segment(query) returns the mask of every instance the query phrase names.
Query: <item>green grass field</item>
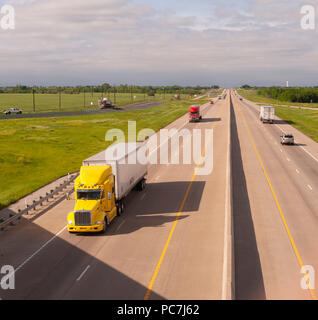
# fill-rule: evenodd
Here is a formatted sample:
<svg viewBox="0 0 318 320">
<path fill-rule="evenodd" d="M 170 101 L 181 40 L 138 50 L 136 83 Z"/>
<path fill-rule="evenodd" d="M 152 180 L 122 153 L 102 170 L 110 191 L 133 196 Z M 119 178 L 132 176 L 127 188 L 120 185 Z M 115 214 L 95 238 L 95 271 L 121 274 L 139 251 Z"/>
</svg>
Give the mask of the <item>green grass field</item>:
<svg viewBox="0 0 318 320">
<path fill-rule="evenodd" d="M 317 142 L 318 142 L 318 111 L 312 110 L 297 109 L 293 109 L 281 107 L 275 107 L 275 112 L 278 117 L 289 122 L 293 126 Z"/>
<path fill-rule="evenodd" d="M 78 171 L 83 159 L 104 149 L 111 143 L 105 141 L 105 133 L 112 128 L 120 128 L 127 134 L 127 120 L 133 120 L 137 121 L 137 131 L 143 128 L 150 128 L 156 131 L 165 126 L 188 111 L 189 104 L 193 104 L 193 100 L 183 100 L 179 101 L 170 101 L 156 108 L 144 110 L 72 117 L 67 117 L 32 119 L 4 120 L 0 121 L 0 191 L 0 209 L 46 184 L 70 172 Z M 195 104 L 205 103 L 206 99 L 195 101 Z"/>
<path fill-rule="evenodd" d="M 313 110 L 299 109 L 285 107 L 279 106 L 275 106 L 275 112 L 278 117 L 289 122 L 293 126 L 317 142 L 318 142 L 318 111 Z M 239 94 L 248 100 L 258 103 L 270 104 L 274 104 L 272 99 L 265 98 L 256 94 L 257 93 L 251 93 L 247 90 L 238 90 Z M 291 103 L 288 105 L 292 105 Z"/>
<path fill-rule="evenodd" d="M 318 108 L 318 103 L 311 103 L 313 104 L 307 103 L 295 103 L 287 101 L 285 101 L 285 102 L 265 97 L 257 94 L 255 90 L 250 90 L 238 89 L 237 92 L 243 97 L 251 101 L 258 103 L 271 105 L 290 106 L 310 107 L 311 108 Z"/>
<path fill-rule="evenodd" d="M 98 100 L 102 95 L 99 93 L 94 93 L 92 97 L 91 93 L 85 93 L 85 102 L 84 99 L 84 93 L 78 94 L 61 94 L 61 110 L 77 110 L 84 109 L 84 101 L 86 108 L 90 108 L 91 102 L 98 108 Z M 33 94 L 0 94 L 0 113 L 12 107 L 16 107 L 23 110 L 24 113 L 33 112 Z M 35 112 L 50 111 L 59 111 L 59 94 L 35 94 Z M 116 93 L 116 106 L 121 106 L 133 103 L 156 100 L 162 100 L 165 96 L 157 94 L 155 97 L 152 97 L 138 93 L 132 93 L 136 98 L 133 100 L 130 93 Z M 112 92 L 103 96 L 110 98 L 113 103 L 114 101 L 114 94 Z M 170 94 L 166 94 L 165 97 L 166 101 L 174 95 Z"/>
</svg>

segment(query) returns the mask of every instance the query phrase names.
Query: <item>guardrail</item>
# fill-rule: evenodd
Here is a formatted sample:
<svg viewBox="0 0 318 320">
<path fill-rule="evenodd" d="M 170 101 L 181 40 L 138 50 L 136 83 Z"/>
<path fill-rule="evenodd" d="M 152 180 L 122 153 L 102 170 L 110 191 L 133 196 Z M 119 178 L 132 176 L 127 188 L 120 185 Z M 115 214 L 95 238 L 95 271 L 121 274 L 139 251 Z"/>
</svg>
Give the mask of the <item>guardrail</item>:
<svg viewBox="0 0 318 320">
<path fill-rule="evenodd" d="M 10 214 L 8 219 L 4 220 L 0 218 L 0 231 L 3 231 L 6 226 L 10 225 L 14 225 L 15 220 L 20 220 L 23 215 L 28 213 L 31 210 L 36 209 L 37 206 L 42 206 L 43 202 L 47 201 L 52 198 L 57 194 L 62 191 L 69 185 L 77 178 L 79 174 L 77 172 L 76 174 L 68 176 L 64 183 L 60 183 L 60 185 L 55 187 L 55 189 L 51 189 L 50 192 L 46 192 L 46 194 L 44 197 L 40 196 L 39 200 L 33 200 L 33 202 L 31 205 L 27 204 L 24 210 L 19 209 L 17 214 Z"/>
</svg>

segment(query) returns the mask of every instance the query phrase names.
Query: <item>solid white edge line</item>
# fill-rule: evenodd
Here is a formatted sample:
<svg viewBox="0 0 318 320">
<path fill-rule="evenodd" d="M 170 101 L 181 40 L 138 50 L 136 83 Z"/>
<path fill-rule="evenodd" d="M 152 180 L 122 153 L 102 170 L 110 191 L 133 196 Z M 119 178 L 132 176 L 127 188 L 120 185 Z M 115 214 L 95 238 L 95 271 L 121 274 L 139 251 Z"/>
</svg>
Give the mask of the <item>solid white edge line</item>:
<svg viewBox="0 0 318 320">
<path fill-rule="evenodd" d="M 314 156 L 307 150 L 302 146 L 299 146 L 309 155 L 317 162 L 318 162 L 318 159 Z"/>
<path fill-rule="evenodd" d="M 115 232 L 119 231 L 119 230 L 125 222 L 127 220 L 123 220 L 117 228 Z"/>
<path fill-rule="evenodd" d="M 311 153 L 302 146 L 299 147 L 302 149 L 309 155 L 317 162 L 318 162 L 318 159 Z M 279 125 L 275 124 L 275 126 L 279 128 L 282 132 L 282 133 L 286 133 L 285 132 Z M 297 144 L 296 140 L 295 143 Z M 278 118 L 277 115 L 276 118 Z"/>
<path fill-rule="evenodd" d="M 67 226 L 66 226 L 62 229 L 50 239 L 46 242 L 36 251 L 30 256 L 14 270 L 13 274 L 7 275 L 10 277 L 18 271 L 26 264 L 35 256 L 49 244 L 55 239 L 64 231 L 66 230 Z M 166 141 L 165 141 L 156 148 L 153 152 L 158 150 L 161 146 L 169 141 L 169 139 Z M 177 131 L 178 131 L 185 126 L 188 122 L 187 120 Z M 122 224 L 125 222 L 123 220 Z M 119 226 L 120 228 L 121 226 L 121 225 Z"/>
<path fill-rule="evenodd" d="M 76 280 L 77 282 L 81 280 L 84 275 L 90 267 L 90 265 L 88 265 L 78 278 Z"/>
<path fill-rule="evenodd" d="M 62 229 L 50 239 L 46 242 L 36 251 L 30 256 L 22 263 L 16 268 L 15 267 L 14 273 L 15 273 L 19 270 L 26 264 L 35 256 L 50 243 L 62 233 L 68 227 L 66 226 Z"/>
<path fill-rule="evenodd" d="M 140 200 L 143 200 L 145 198 L 146 194 L 146 192 L 142 194 L 140 198 Z"/>
</svg>

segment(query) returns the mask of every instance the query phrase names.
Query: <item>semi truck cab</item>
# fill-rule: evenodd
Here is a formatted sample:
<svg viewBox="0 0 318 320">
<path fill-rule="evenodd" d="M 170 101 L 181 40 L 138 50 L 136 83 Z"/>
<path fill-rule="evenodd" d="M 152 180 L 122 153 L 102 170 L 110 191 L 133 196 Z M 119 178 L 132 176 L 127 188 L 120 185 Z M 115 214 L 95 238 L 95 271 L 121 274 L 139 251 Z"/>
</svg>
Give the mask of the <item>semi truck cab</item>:
<svg viewBox="0 0 318 320">
<path fill-rule="evenodd" d="M 106 227 L 117 215 L 117 210 L 114 191 L 114 177 L 111 166 L 82 166 L 80 170 L 80 174 L 75 181 L 74 189 L 75 193 L 75 206 L 73 211 L 68 214 L 67 221 L 67 228 L 69 232 L 92 232 L 105 231 Z"/>
<path fill-rule="evenodd" d="M 189 116 L 189 121 L 191 122 L 195 121 L 199 121 L 203 118 L 202 117 L 200 114 L 200 106 L 198 105 L 192 105 L 191 107 L 190 105 Z"/>
<path fill-rule="evenodd" d="M 74 210 L 67 215 L 67 228 L 70 233 L 97 232 L 104 232 L 107 226 L 117 215 L 121 215 L 124 210 L 124 198 L 134 189 L 141 191 L 146 187 L 147 164 L 129 160 L 137 160 L 137 154 L 141 148 L 145 147 L 144 143 L 118 143 L 99 153 L 83 161 L 79 176 L 77 178 L 74 185 L 75 197 L 75 203 Z"/>
</svg>

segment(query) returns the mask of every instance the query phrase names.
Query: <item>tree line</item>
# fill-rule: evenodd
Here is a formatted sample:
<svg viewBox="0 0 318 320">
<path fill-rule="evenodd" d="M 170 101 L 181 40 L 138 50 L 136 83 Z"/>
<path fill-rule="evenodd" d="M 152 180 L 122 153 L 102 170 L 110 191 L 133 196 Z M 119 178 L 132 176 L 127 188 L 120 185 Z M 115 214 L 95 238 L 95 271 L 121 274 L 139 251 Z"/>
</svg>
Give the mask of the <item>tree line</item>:
<svg viewBox="0 0 318 320">
<path fill-rule="evenodd" d="M 0 93 L 27 93 L 48 94 L 56 94 L 60 92 L 68 94 L 79 94 L 83 92 L 88 92 L 105 93 L 109 92 L 124 93 L 141 93 L 151 95 L 168 93 L 166 94 L 173 94 L 177 93 L 182 94 L 188 94 L 190 95 L 199 94 L 211 89 L 219 89 L 219 85 L 207 86 L 197 86 L 193 87 L 189 86 L 185 87 L 176 85 L 170 86 L 139 86 L 135 85 L 121 84 L 117 86 L 111 85 L 107 83 L 102 83 L 104 84 L 93 86 L 47 86 L 49 87 L 41 86 L 33 86 L 17 85 L 13 87 L 0 87 Z"/>
<path fill-rule="evenodd" d="M 292 87 L 288 88 L 282 87 L 261 87 L 263 88 L 255 87 L 252 88 L 255 89 L 258 95 L 280 101 L 284 101 L 300 103 L 318 103 L 318 87 Z M 246 89 L 250 89 L 253 87 L 248 86 L 249 85 L 245 85 L 241 87 Z"/>
</svg>

